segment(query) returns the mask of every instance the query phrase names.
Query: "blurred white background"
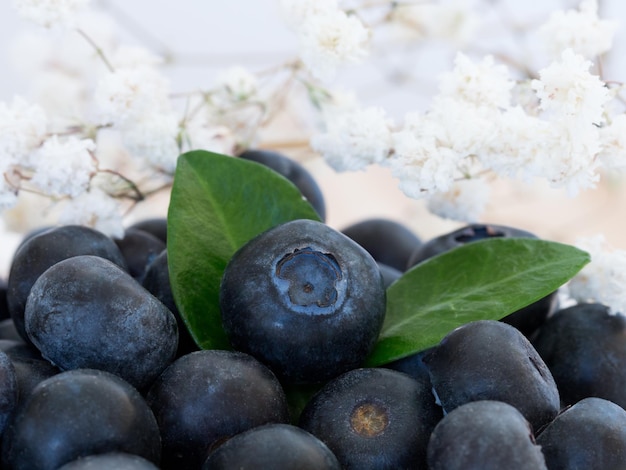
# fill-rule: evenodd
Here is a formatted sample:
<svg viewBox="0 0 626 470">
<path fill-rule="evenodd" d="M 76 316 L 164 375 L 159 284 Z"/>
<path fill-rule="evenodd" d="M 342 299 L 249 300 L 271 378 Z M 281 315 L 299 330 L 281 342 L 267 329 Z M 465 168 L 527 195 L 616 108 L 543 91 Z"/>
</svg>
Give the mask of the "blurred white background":
<svg viewBox="0 0 626 470">
<path fill-rule="evenodd" d="M 234 65 L 244 65 L 254 71 L 262 70 L 292 58 L 297 48 L 294 35 L 282 22 L 276 0 L 235 0 L 227 2 L 180 0 L 174 2 L 142 0 L 107 0 L 94 3 L 115 18 L 125 41 L 152 49 L 157 54 L 172 56 L 174 60 L 165 70 L 175 91 L 185 91 L 209 85 L 219 69 Z M 482 221 L 517 226 L 550 239 L 572 243 L 577 237 L 603 233 L 614 247 L 626 248 L 626 225 L 622 221 L 626 208 L 625 181 L 604 179 L 597 190 L 585 192 L 572 200 L 562 192 L 539 186 L 530 191 L 528 187 L 508 182 L 494 183 L 495 197 Z M 329 224 L 338 228 L 367 217 L 388 217 L 405 223 L 424 239 L 437 235 L 461 225 L 434 217 L 426 211 L 422 202 L 410 200 L 398 190 L 396 183 L 385 170 L 376 167 L 364 172 L 336 174 L 306 146 L 306 135 L 297 124 L 300 117 L 290 114 L 264 136 L 263 146 L 285 145 L 284 152 L 302 161 L 316 176 L 326 197 Z M 436 78 L 441 71 L 449 69 L 456 45 L 433 43 L 413 50 L 379 49 L 370 64 L 343 69 L 335 85 L 354 90 L 363 103 L 382 106 L 399 121 L 407 110 L 425 107 L 436 88 Z M 0 9 L 0 101 L 9 101 L 16 93 L 28 97 L 32 90 L 32 82 L 23 64 L 32 58 L 22 56 L 16 44 L 21 34 L 34 31 L 38 28 L 20 19 L 11 7 L 11 0 L 1 0 Z M 513 41 L 501 43 L 502 29 L 543 21 L 553 9 L 575 7 L 579 2 L 550 0 L 521 2 L 510 0 L 498 3 L 510 22 L 502 22 L 502 18 L 485 15 L 480 31 L 485 52 L 515 50 L 521 46 Z M 600 1 L 601 17 L 616 19 L 622 23 L 612 51 L 603 64 L 604 77 L 619 81 L 626 80 L 626 3 L 620 0 Z M 10 219 L 0 240 L 0 273 L 6 269 L 14 246 L 22 235 L 11 230 L 26 230 L 31 222 Z M 161 200 L 138 209 L 133 218 L 165 213 L 167 201 Z"/>
</svg>

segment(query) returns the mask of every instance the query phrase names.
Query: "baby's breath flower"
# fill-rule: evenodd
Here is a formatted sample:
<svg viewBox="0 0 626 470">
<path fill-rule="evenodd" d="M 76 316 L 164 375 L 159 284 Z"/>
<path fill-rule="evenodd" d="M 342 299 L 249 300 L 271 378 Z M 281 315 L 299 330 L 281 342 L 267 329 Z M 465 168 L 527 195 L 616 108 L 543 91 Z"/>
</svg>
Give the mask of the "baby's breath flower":
<svg viewBox="0 0 626 470">
<path fill-rule="evenodd" d="M 598 158 L 604 168 L 611 170 L 617 170 L 622 171 L 626 170 L 626 114 L 620 114 L 613 117 L 610 123 L 600 128 L 599 130 L 602 149 L 598 156 Z"/>
<path fill-rule="evenodd" d="M 155 69 L 150 67 L 140 66 L 141 67 L 120 68 L 111 73 L 106 74 L 99 82 L 95 91 L 94 102 L 102 122 L 123 125 L 149 115 L 157 114 L 169 110 L 170 104 L 168 95 L 169 87 L 167 80 Z"/>
<path fill-rule="evenodd" d="M 369 38 L 369 31 L 359 19 L 340 10 L 331 10 L 323 13 L 311 15 L 305 18 L 299 30 L 300 42 L 300 55 L 304 64 L 315 78 L 325 81 L 329 81 L 333 79 L 339 66 L 346 64 L 359 62 L 368 54 L 367 45 Z"/>
<path fill-rule="evenodd" d="M 430 119 L 428 115 L 421 115 L 417 113 L 409 113 L 405 118 L 405 123 L 403 129 L 392 134 L 394 156 L 388 160 L 387 165 L 391 168 L 393 176 L 399 179 L 399 187 L 408 196 L 416 199 L 428 197 L 435 193 L 448 191 L 451 187 L 455 178 L 459 176 L 458 165 L 462 156 L 449 146 L 441 146 L 440 143 L 447 141 L 447 136 L 444 128 L 437 119 Z"/>
<path fill-rule="evenodd" d="M 547 116 L 555 119 L 572 118 L 581 123 L 588 125 L 601 123 L 604 106 L 610 99 L 611 95 L 608 89 L 598 76 L 589 73 L 591 62 L 569 49 L 563 52 L 560 60 L 539 71 L 540 80 L 532 80 L 532 86 L 540 100 L 540 108 Z"/>
<path fill-rule="evenodd" d="M 286 24 L 292 28 L 296 28 L 299 26 L 310 16 L 336 10 L 338 6 L 337 0 L 279 0 L 282 15 Z"/>
<path fill-rule="evenodd" d="M 462 53 L 458 53 L 455 59 L 455 66 L 452 71 L 443 75 L 441 79 L 439 95 L 445 97 L 456 99 L 475 106 L 482 106 L 498 108 L 505 108 L 510 105 L 511 91 L 515 83 L 509 77 L 506 66 L 495 64 L 492 56 L 487 56 L 479 63 L 473 62 L 469 57 Z"/>
<path fill-rule="evenodd" d="M 92 187 L 86 192 L 77 197 L 67 201 L 59 217 L 59 224 L 64 225 L 74 224 L 91 227 L 103 233 L 115 238 L 122 238 L 124 234 L 124 227 L 119 202 L 97 187 Z"/>
<path fill-rule="evenodd" d="M 89 4 L 90 0 L 13 0 L 13 5 L 19 15 L 44 27 L 48 27 L 57 26 L 70 28 L 75 26 L 77 20 L 76 15 L 84 7 Z"/>
<path fill-rule="evenodd" d="M 626 251 L 614 249 L 609 245 L 603 235 L 598 235 L 591 237 L 578 239 L 574 244 L 579 248 L 590 253 L 591 260 L 567 285 L 569 295 L 579 302 L 596 302 L 604 304 L 610 309 L 611 313 L 622 313 L 626 312 L 626 260 Z"/>
<path fill-rule="evenodd" d="M 30 182 L 41 191 L 52 196 L 64 196 L 75 197 L 87 190 L 90 181 L 96 170 L 96 164 L 90 153 L 95 150 L 95 143 L 90 139 L 79 139 L 73 135 L 61 140 L 57 135 L 53 135 L 44 142 L 42 146 L 33 153 L 30 160 L 35 169 L 34 174 Z"/>
<path fill-rule="evenodd" d="M 482 179 L 464 179 L 453 183 L 451 189 L 445 192 L 435 193 L 427 199 L 427 207 L 430 212 L 443 218 L 468 223 L 474 223 L 478 221 L 485 210 L 489 196 L 489 187 Z"/>
<path fill-rule="evenodd" d="M 127 124 L 123 128 L 121 133 L 124 146 L 131 155 L 145 162 L 151 167 L 167 173 L 173 173 L 175 169 L 177 158 L 179 154 L 176 138 L 179 131 L 178 119 L 173 113 L 163 113 L 161 114 L 146 114 L 140 119 Z"/>
<path fill-rule="evenodd" d="M 380 163 L 389 156 L 391 140 L 390 124 L 383 109 L 375 107 L 371 107 L 363 109 L 358 109 L 326 115 L 326 133 L 314 135 L 311 140 L 311 147 L 323 156 L 328 164 L 337 171 L 360 170 L 373 163 Z"/>
<path fill-rule="evenodd" d="M 608 51 L 611 47 L 613 38 L 618 26 L 618 22 L 611 20 L 601 20 L 598 16 L 598 0 L 582 0 L 577 11 L 572 9 L 566 11 L 560 10 L 553 12 L 549 19 L 538 31 L 544 45 L 554 57 L 558 57 L 564 49 L 571 49 L 576 53 L 588 58 L 593 58 Z"/>
<path fill-rule="evenodd" d="M 248 100 L 256 94 L 258 90 L 258 80 L 256 76 L 244 67 L 238 66 L 234 66 L 219 72 L 216 81 L 216 92 L 213 96 L 218 105 L 228 105 L 234 103 Z"/>
<path fill-rule="evenodd" d="M 48 123 L 47 116 L 40 106 L 31 104 L 17 95 L 12 101 L 10 106 L 3 102 L 0 102 L 0 160 L 13 162 L 22 159 L 41 143 L 44 139 L 47 131 Z"/>
</svg>

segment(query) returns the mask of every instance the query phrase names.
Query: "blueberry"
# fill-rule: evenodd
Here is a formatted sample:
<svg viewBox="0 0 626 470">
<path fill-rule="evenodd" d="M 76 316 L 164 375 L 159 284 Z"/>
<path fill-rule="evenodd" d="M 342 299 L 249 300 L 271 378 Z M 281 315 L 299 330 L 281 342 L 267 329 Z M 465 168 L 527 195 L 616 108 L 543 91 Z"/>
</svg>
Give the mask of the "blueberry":
<svg viewBox="0 0 626 470">
<path fill-rule="evenodd" d="M 16 371 L 13 362 L 5 352 L 0 351 L 0 436 L 3 434 L 16 407 L 18 402 L 19 384 Z"/>
<path fill-rule="evenodd" d="M 151 234 L 159 239 L 166 244 L 167 242 L 167 217 L 153 217 L 151 218 L 146 218 L 132 224 L 127 228 L 132 229 L 138 229 Z"/>
<path fill-rule="evenodd" d="M 562 406 L 572 405 L 584 398 L 593 396 L 608 399 L 626 408 L 626 317 L 620 314 L 611 316 L 606 306 L 595 303 L 577 305 L 555 312 L 540 329 L 532 341 L 534 346 L 551 371 L 560 392 Z"/>
<path fill-rule="evenodd" d="M 430 376 L 429 371 L 424 361 L 424 356 L 430 353 L 433 347 L 431 347 L 405 357 L 386 364 L 383 367 L 405 373 L 417 380 L 430 382 Z"/>
<path fill-rule="evenodd" d="M 158 467 L 151 462 L 139 456 L 121 452 L 111 452 L 103 454 L 84 456 L 63 465 L 57 470 L 158 470 Z"/>
<path fill-rule="evenodd" d="M 123 238 L 114 240 L 125 259 L 129 274 L 141 282 L 145 273 L 147 267 L 166 247 L 165 242 L 148 232 L 134 228 L 126 228 Z"/>
<path fill-rule="evenodd" d="M 153 296 L 126 272 L 112 262 L 98 256 L 82 255 L 60 261 L 45 271 L 34 284 L 26 304 L 25 319 L 26 330 L 33 344 L 41 351 L 42 355 L 63 370 L 82 368 L 100 369 L 117 374 L 139 389 L 147 387 L 174 358 L 177 348 L 178 333 L 175 318 L 165 305 Z"/>
<path fill-rule="evenodd" d="M 428 446 L 428 470 L 500 470 L 504 469 L 527 470 L 548 470 L 540 447 L 536 443 L 529 423 L 517 409 L 503 402 L 483 400 L 464 404 L 447 414 L 436 426 L 430 438 Z"/>
<path fill-rule="evenodd" d="M 202 466 L 202 470 L 225 470 L 253 468 L 280 470 L 340 470 L 341 467 L 336 457 L 324 443 L 311 434 L 298 427 L 288 424 L 278 423 L 259 426 L 239 434 L 231 438 L 212 452 Z"/>
<path fill-rule="evenodd" d="M 626 468 L 626 411 L 611 401 L 595 397 L 590 397 L 584 399 L 563 411 L 538 435 L 537 442 L 542 448 L 549 469 L 622 470 Z"/>
<path fill-rule="evenodd" d="M 554 380 L 548 368 L 530 342 L 516 328 L 501 322 L 490 320 L 482 320 L 468 323 L 450 332 L 438 345 L 425 355 L 423 359 L 429 371 L 433 387 L 445 412 L 449 412 L 466 403 L 479 400 L 492 400 L 505 402 L 517 408 L 532 425 L 534 430 L 538 430 L 554 418 L 560 410 L 559 393 Z"/>
<path fill-rule="evenodd" d="M 178 357 L 188 353 L 199 349 L 191 335 L 175 303 L 170 282 L 168 262 L 167 249 L 165 249 L 149 264 L 142 280 L 142 285 L 153 295 L 163 303 L 173 314 L 176 319 L 179 335 L 178 347 L 176 355 Z"/>
<path fill-rule="evenodd" d="M 60 373 L 43 381 L 35 387 L 23 404 L 19 407 L 3 438 L 3 457 L 6 467 L 16 470 L 56 470 L 61 466 L 78 458 L 98 453 L 115 452 L 124 452 L 138 455 L 158 465 L 160 460 L 161 444 L 158 427 L 153 414 L 143 398 L 136 389 L 119 377 L 103 371 L 86 369 L 79 369 Z"/>
<path fill-rule="evenodd" d="M 442 417 L 441 409 L 436 405 L 429 383 L 417 381 L 402 372 L 381 368 L 361 368 L 351 370 L 328 382 L 310 400 L 301 413 L 299 426 L 321 439 L 333 451 L 343 468 L 348 469 L 415 469 L 426 468 L 426 452 L 428 440 L 436 424 Z"/>
<path fill-rule="evenodd" d="M 342 232 L 365 248 L 375 260 L 402 272 L 406 270 L 410 256 L 415 252 L 422 243 L 421 239 L 410 229 L 402 223 L 387 218 L 371 218 L 354 223 L 342 229 Z"/>
<path fill-rule="evenodd" d="M 309 383 L 322 382 L 360 365 L 373 348 L 381 328 L 385 312 L 385 291 L 379 267 L 368 252 L 346 236 L 322 223 L 310 220 L 295 220 L 270 229 L 251 240 L 235 253 L 225 270 L 220 289 L 220 303 L 224 328 L 234 349 L 249 353 L 266 364 L 283 380 L 293 383 Z"/>
<path fill-rule="evenodd" d="M 533 233 L 517 228 L 500 225 L 488 224 L 471 224 L 432 239 L 421 245 L 410 255 L 408 266 L 409 268 L 436 255 L 472 242 L 490 238 L 538 238 Z M 519 329 L 525 336 L 530 337 L 545 320 L 557 307 L 557 293 L 556 291 L 506 316 L 500 320 Z"/>
<path fill-rule="evenodd" d="M 386 265 L 380 262 L 376 262 L 379 268 L 383 279 L 383 284 L 386 289 L 394 282 L 401 277 L 403 273 L 397 269 Z"/>
<path fill-rule="evenodd" d="M 240 352 L 216 350 L 201 350 L 180 357 L 163 372 L 150 388 L 146 396 L 159 424 L 163 441 L 163 455 L 162 464 L 164 469 L 199 468 L 213 448 L 228 438 L 257 426 L 270 423 L 288 423 L 289 411 L 284 391 L 272 372 L 253 357 Z"/>
<path fill-rule="evenodd" d="M 10 314 L 19 333 L 26 342 L 30 341 L 26 332 L 24 324 L 24 312 L 27 298 L 32 286 L 40 275 L 47 269 L 59 261 L 78 255 L 96 255 L 112 261 L 122 268 L 126 270 L 126 262 L 118 247 L 112 239 L 100 232 L 84 226 L 67 225 L 48 229 L 34 234 L 24 241 L 14 255 L 10 269 L 8 281 L 7 300 Z"/>
<path fill-rule="evenodd" d="M 273 151 L 257 149 L 243 151 L 238 157 L 248 160 L 254 161 L 270 168 L 289 180 L 297 187 L 305 198 L 315 210 L 322 221 L 326 220 L 326 206 L 322 191 L 310 172 L 302 165 L 296 161 L 280 153 Z"/>
</svg>

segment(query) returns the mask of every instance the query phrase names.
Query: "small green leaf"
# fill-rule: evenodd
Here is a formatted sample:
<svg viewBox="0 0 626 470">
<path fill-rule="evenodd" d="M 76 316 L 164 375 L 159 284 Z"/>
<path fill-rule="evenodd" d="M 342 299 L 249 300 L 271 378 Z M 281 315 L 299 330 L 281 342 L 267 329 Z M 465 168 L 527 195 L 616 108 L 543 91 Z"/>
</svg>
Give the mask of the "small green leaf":
<svg viewBox="0 0 626 470">
<path fill-rule="evenodd" d="M 437 344 L 448 332 L 468 322 L 483 319 L 497 320 L 553 292 L 574 276 L 590 260 L 587 253 L 569 245 L 532 238 L 495 238 L 469 243 L 432 258 L 412 268 L 388 288 L 386 318 L 375 349 L 368 359 L 367 366 L 378 366 L 407 356 Z"/>
<path fill-rule="evenodd" d="M 291 182 L 272 170 L 258 163 L 205 151 L 192 151 L 179 156 L 173 184 L 168 212 L 168 262 L 172 292 L 178 308 L 196 343 L 203 349 L 231 349 L 222 327 L 219 303 L 219 285 L 226 265 L 236 250 L 256 235 L 278 224 L 301 218 L 320 220 L 315 211 Z"/>
</svg>

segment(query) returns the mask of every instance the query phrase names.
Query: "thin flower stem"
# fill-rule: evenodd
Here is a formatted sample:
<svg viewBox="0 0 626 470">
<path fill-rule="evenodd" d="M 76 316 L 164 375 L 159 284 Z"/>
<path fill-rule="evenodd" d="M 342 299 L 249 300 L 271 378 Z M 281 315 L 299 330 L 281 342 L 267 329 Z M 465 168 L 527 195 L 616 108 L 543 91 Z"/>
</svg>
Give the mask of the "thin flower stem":
<svg viewBox="0 0 626 470">
<path fill-rule="evenodd" d="M 76 31 L 93 47 L 97 54 L 103 62 L 104 64 L 111 73 L 115 72 L 114 68 L 106 56 L 101 48 L 94 42 L 92 38 L 88 35 L 81 29 L 77 27 Z"/>
<path fill-rule="evenodd" d="M 98 169 L 98 172 L 103 173 L 111 174 L 118 177 L 128 184 L 131 190 L 135 195 L 135 196 L 125 194 L 117 197 L 120 197 L 124 196 L 138 202 L 145 200 L 146 196 L 139 188 L 136 183 L 127 177 L 115 170 L 109 169 Z"/>
</svg>

